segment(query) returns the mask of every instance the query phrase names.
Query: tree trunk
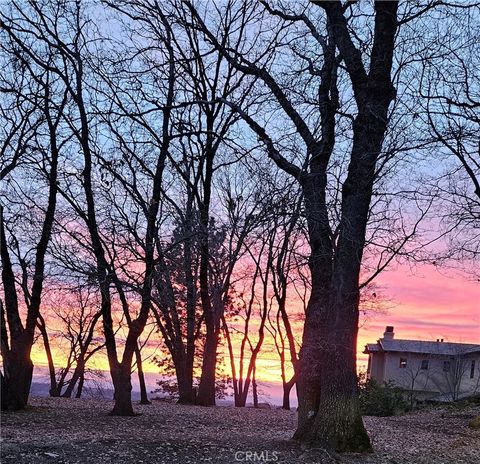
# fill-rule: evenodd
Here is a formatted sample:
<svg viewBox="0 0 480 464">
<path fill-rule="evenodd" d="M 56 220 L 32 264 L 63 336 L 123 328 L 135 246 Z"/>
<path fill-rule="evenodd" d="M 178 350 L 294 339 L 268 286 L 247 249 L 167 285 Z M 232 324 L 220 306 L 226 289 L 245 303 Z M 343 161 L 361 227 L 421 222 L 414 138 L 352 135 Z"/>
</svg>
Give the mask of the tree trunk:
<svg viewBox="0 0 480 464">
<path fill-rule="evenodd" d="M 246 405 L 246 399 L 243 394 L 237 393 L 234 397 L 234 403 L 235 407 L 245 407 Z"/>
<path fill-rule="evenodd" d="M 201 379 L 196 400 L 196 404 L 203 406 L 210 406 L 215 405 L 215 380 L 217 357 L 218 336 L 213 319 L 213 314 L 206 314 L 206 324 L 207 328 L 206 339 L 203 356 L 202 371 Z"/>
<path fill-rule="evenodd" d="M 146 389 L 145 378 L 143 370 L 143 366 L 140 349 L 137 347 L 135 351 L 137 366 L 139 382 L 140 390 L 140 397 L 141 395 L 140 404 L 147 405 L 151 403 L 148 398 L 147 390 Z"/>
<path fill-rule="evenodd" d="M 321 375 L 320 394 L 320 402 L 313 426 L 311 429 L 309 439 L 313 442 L 341 451 L 363 452 L 371 450 L 370 440 L 363 424 L 359 406 L 356 370 L 356 361 L 357 321 L 351 319 L 343 318 L 331 324 L 332 330 L 329 337 L 325 336 L 326 343 L 325 348 L 322 352 L 322 361 L 323 371 L 329 374 Z"/>
<path fill-rule="evenodd" d="M 33 364 L 30 358 L 30 351 L 24 343 L 23 346 L 18 347 L 10 353 L 13 361 L 4 359 L 4 376 L 2 376 L 2 390 L 1 394 L 2 398 L 1 404 L 3 410 L 20 410 L 25 408 L 27 404 L 33 375 Z"/>
<path fill-rule="evenodd" d="M 188 357 L 186 357 L 182 354 L 179 358 L 177 357 L 175 362 L 174 362 L 177 380 L 178 392 L 179 394 L 178 403 L 183 404 L 195 404 L 196 400 L 195 396 L 195 392 L 193 388 L 193 370 L 189 362 Z"/>
<path fill-rule="evenodd" d="M 254 367 L 252 379 L 252 388 L 253 404 L 254 408 L 258 408 L 258 392 L 256 378 L 256 368 Z"/>
<path fill-rule="evenodd" d="M 31 347 L 33 342 L 33 335 L 34 327 L 30 326 L 28 332 L 21 322 L 18 303 L 17 290 L 15 284 L 15 277 L 12 264 L 7 246 L 7 242 L 3 217 L 3 209 L 0 205 L 0 249 L 2 269 L 2 281 L 4 292 L 4 304 L 0 301 L 1 317 L 1 352 L 3 360 L 2 397 L 1 405 L 3 410 L 21 410 L 27 405 L 33 372 L 33 366 L 30 356 Z M 10 345 L 9 342 L 6 324 L 7 320 L 10 334 Z"/>
<path fill-rule="evenodd" d="M 282 409 L 286 410 L 290 410 L 290 394 L 292 389 L 295 384 L 295 376 L 293 376 L 291 380 L 283 383 L 283 394 Z"/>
<path fill-rule="evenodd" d="M 7 244 L 6 233 L 3 215 L 3 208 L 0 207 L 0 252 L 2 267 L 2 281 L 4 290 L 5 306 L 11 341 L 10 349 L 7 341 L 3 304 L 1 321 L 2 327 L 2 353 L 4 365 L 4 380 L 6 400 L 5 404 L 8 409 L 16 410 L 23 409 L 27 403 L 33 375 L 33 364 L 31 360 L 31 349 L 33 345 L 35 330 L 40 313 L 41 300 L 44 280 L 45 258 L 52 231 L 56 208 L 57 182 L 57 169 L 59 155 L 56 136 L 56 124 L 52 119 L 50 112 L 50 103 L 48 96 L 50 88 L 45 86 L 44 114 L 48 123 L 51 159 L 50 170 L 48 177 L 48 203 L 41 230 L 40 238 L 36 246 L 33 282 L 27 307 L 27 316 L 24 328 L 20 318 L 15 278 Z M 63 112 L 63 102 L 61 107 Z"/>
<path fill-rule="evenodd" d="M 203 185 L 203 201 L 199 204 L 201 233 L 200 236 L 200 267 L 199 272 L 200 294 L 203 312 L 205 317 L 206 333 L 206 340 L 203 355 L 202 372 L 196 401 L 198 405 L 208 406 L 215 405 L 215 381 L 217 356 L 218 334 L 216 328 L 215 313 L 210 293 L 209 272 L 210 249 L 209 248 L 209 222 L 210 218 L 209 214 L 213 172 L 213 161 L 215 154 L 213 147 L 213 138 L 210 133 L 207 137 L 205 148 L 205 175 Z M 206 123 L 207 131 L 213 131 L 214 119 L 213 115 L 209 112 L 206 113 Z"/>
<path fill-rule="evenodd" d="M 129 364 L 119 364 L 112 372 L 112 378 L 114 386 L 114 407 L 110 414 L 110 415 L 123 416 L 133 416 L 134 414 L 131 397 L 132 386 L 131 381 L 131 373 Z"/>
<path fill-rule="evenodd" d="M 388 108 L 395 94 L 391 79 L 391 72 L 395 35 L 398 25 L 396 17 L 398 2 L 375 2 L 375 32 L 368 75 L 358 49 L 354 46 L 340 2 L 317 2 L 325 10 L 335 43 L 341 53 L 351 80 L 358 111 L 353 124 L 353 142 L 347 177 L 342 187 L 341 218 L 336 246 L 329 245 L 328 255 L 334 259 L 325 260 L 327 240 L 322 239 L 309 219 L 309 230 L 312 252 L 310 263 L 312 278 L 312 290 L 307 309 L 298 380 L 299 408 L 299 420 L 295 437 L 305 442 L 340 451 L 366 452 L 371 450 L 371 445 L 361 417 L 358 399 L 356 372 L 356 347 L 358 327 L 359 279 L 373 185 L 376 174 L 376 163 L 383 144 L 388 118 Z M 307 210 L 309 201 L 313 200 L 312 207 L 326 211 L 313 194 L 314 190 L 305 181 L 303 185 Z M 328 213 L 320 223 L 329 226 Z M 324 192 L 324 186 L 317 185 L 317 190 Z"/>
<path fill-rule="evenodd" d="M 45 322 L 44 318 L 40 314 L 39 316 L 37 325 L 41 333 L 47 358 L 48 366 L 49 370 L 50 384 L 49 395 L 52 397 L 60 397 L 59 385 L 57 383 L 55 370 L 53 358 L 52 354 Z"/>
<path fill-rule="evenodd" d="M 81 371 L 80 378 L 79 378 L 77 390 L 75 398 L 80 399 L 83 391 L 83 389 L 85 378 L 85 373 L 84 366 Z"/>
<path fill-rule="evenodd" d="M 2 372 L 0 370 L 0 379 L 1 381 L 0 392 L 1 410 L 3 411 L 8 409 L 8 395 L 9 397 L 8 389 L 8 385 Z"/>
<path fill-rule="evenodd" d="M 310 266 L 312 279 L 312 289 L 306 312 L 303 340 L 298 367 L 297 386 L 299 404 L 297 429 L 293 437 L 314 446 L 320 446 L 339 451 L 371 451 L 370 441 L 363 424 L 358 403 L 356 372 L 356 345 L 358 326 L 358 310 L 359 296 L 358 283 L 371 188 L 366 178 L 373 182 L 373 176 L 363 176 L 361 182 L 350 166 L 349 177 L 344 185 L 342 212 L 344 224 L 339 237 L 333 268 L 330 259 L 324 259 L 333 253 L 324 246 L 329 243 L 323 235 L 327 230 L 319 228 L 320 221 L 310 226 L 311 248 Z M 310 184 L 304 187 L 306 206 L 310 204 L 320 210 L 324 198 L 317 198 L 315 191 L 309 190 Z M 353 183 L 360 186 L 360 193 L 354 193 Z M 352 149 L 357 154 L 358 146 Z"/>
<path fill-rule="evenodd" d="M 192 241 L 193 231 L 192 220 L 193 216 L 192 207 L 194 199 L 194 194 L 190 186 L 187 186 L 188 198 L 186 212 L 185 232 L 186 238 L 184 244 L 184 268 L 186 287 L 186 310 L 187 314 L 186 321 L 186 349 L 184 349 L 182 344 L 182 363 L 180 363 L 180 371 L 182 371 L 180 377 L 177 369 L 177 381 L 179 393 L 179 398 L 178 402 L 182 404 L 195 404 L 196 400 L 196 391 L 193 387 L 193 369 L 195 354 L 195 347 L 196 339 L 195 332 L 196 310 L 196 279 L 193 274 L 192 267 L 193 260 L 192 255 Z"/>
<path fill-rule="evenodd" d="M 85 366 L 83 353 L 81 353 L 77 361 L 76 367 L 70 380 L 68 383 L 67 387 L 61 397 L 67 398 L 71 398 L 76 385 L 78 381 L 83 375 Z"/>
</svg>

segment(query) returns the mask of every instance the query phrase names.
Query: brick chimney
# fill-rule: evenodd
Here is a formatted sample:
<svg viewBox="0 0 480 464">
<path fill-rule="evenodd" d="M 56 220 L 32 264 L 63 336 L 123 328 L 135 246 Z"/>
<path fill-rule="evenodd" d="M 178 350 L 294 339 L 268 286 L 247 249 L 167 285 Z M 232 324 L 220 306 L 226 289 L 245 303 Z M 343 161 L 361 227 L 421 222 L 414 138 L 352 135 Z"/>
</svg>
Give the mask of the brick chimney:
<svg viewBox="0 0 480 464">
<path fill-rule="evenodd" d="M 383 338 L 385 340 L 393 340 L 394 338 L 394 327 L 392 326 L 386 326 L 385 333 L 384 331 Z"/>
</svg>

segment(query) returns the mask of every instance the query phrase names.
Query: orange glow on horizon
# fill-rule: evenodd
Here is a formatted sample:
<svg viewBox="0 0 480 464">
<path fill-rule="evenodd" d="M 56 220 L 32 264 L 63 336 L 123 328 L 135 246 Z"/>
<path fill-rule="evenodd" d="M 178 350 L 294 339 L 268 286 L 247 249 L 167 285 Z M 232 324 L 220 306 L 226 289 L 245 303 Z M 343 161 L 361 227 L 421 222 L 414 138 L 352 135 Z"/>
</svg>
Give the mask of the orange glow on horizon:
<svg viewBox="0 0 480 464">
<path fill-rule="evenodd" d="M 366 356 L 362 353 L 366 343 L 372 343 L 382 336 L 386 325 L 393 325 L 395 329 L 395 337 L 405 339 L 433 340 L 440 338 L 450 341 L 461 342 L 480 343 L 480 287 L 477 283 L 464 280 L 457 276 L 448 277 L 440 274 L 432 268 L 424 266 L 421 270 L 421 275 L 411 276 L 404 267 L 382 274 L 377 283 L 383 287 L 387 296 L 393 300 L 394 306 L 385 313 L 369 315 L 359 331 L 357 357 L 359 371 L 366 368 Z M 257 361 L 257 381 L 277 384 L 281 381 L 279 359 L 268 332 L 263 347 Z M 47 366 L 46 357 L 40 340 L 32 351 L 32 360 L 36 366 Z M 92 365 L 97 369 L 108 371 L 108 361 L 104 352 L 94 356 Z M 154 340 L 144 348 L 144 358 L 151 358 L 154 351 L 161 342 L 159 335 L 154 333 Z M 65 354 L 59 346 L 51 346 L 57 369 L 66 361 Z M 160 375 L 158 367 L 147 359 L 143 366 L 146 373 Z M 242 334 L 232 332 L 236 358 Z M 222 349 L 226 372 L 230 372 L 228 353 L 224 342 Z M 302 322 L 297 320 L 292 324 L 299 340 L 301 339 Z M 290 304 L 298 311 L 301 311 L 302 304 L 297 301 Z M 293 372 L 289 365 L 288 376 Z M 238 367 L 238 357 L 236 361 Z"/>
</svg>

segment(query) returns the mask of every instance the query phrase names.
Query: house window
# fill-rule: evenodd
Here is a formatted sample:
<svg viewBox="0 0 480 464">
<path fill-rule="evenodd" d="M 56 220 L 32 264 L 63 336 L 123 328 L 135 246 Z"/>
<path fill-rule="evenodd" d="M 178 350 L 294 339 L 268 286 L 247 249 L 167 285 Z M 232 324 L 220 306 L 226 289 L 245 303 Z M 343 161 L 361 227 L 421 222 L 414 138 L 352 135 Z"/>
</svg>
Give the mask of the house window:
<svg viewBox="0 0 480 464">
<path fill-rule="evenodd" d="M 402 368 L 406 368 L 407 366 L 407 359 L 405 358 L 400 358 L 400 360 L 399 367 Z"/>
<path fill-rule="evenodd" d="M 424 370 L 428 370 L 429 366 L 429 360 L 422 360 L 421 365 L 421 369 Z"/>
<path fill-rule="evenodd" d="M 475 360 L 472 360 L 471 362 L 470 375 L 470 379 L 473 379 L 474 378 L 475 370 Z"/>
<path fill-rule="evenodd" d="M 450 361 L 444 361 L 443 364 L 443 371 L 445 372 L 449 372 L 450 368 Z"/>
</svg>

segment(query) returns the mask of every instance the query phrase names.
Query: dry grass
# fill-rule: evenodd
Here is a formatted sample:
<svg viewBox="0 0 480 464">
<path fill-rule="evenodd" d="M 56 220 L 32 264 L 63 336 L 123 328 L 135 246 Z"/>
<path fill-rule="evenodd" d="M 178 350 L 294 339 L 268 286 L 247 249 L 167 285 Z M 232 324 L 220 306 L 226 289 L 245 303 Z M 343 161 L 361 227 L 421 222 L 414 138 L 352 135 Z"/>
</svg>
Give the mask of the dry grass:
<svg viewBox="0 0 480 464">
<path fill-rule="evenodd" d="M 136 406 L 140 416 L 125 418 L 107 416 L 111 405 L 108 401 L 43 398 L 33 398 L 27 411 L 2 413 L 1 434 L 2 440 L 1 463 L 29 463 L 116 463 L 127 464 L 150 463 L 188 463 L 207 462 L 214 463 L 249 462 L 241 452 L 249 451 L 263 453 L 264 460 L 254 462 L 317 463 L 341 462 L 350 464 L 365 463 L 378 464 L 382 463 L 413 464 L 419 463 L 474 464 L 480 463 L 480 431 L 468 427 L 469 420 L 480 414 L 480 407 L 470 407 L 460 410 L 450 408 L 434 409 L 391 418 L 364 418 L 375 447 L 375 453 L 368 455 L 354 455 L 332 456 L 321 450 L 304 450 L 290 440 L 295 426 L 295 413 L 279 410 L 258 410 L 220 407 L 210 408 L 194 407 L 158 402 L 148 406 Z"/>
</svg>

